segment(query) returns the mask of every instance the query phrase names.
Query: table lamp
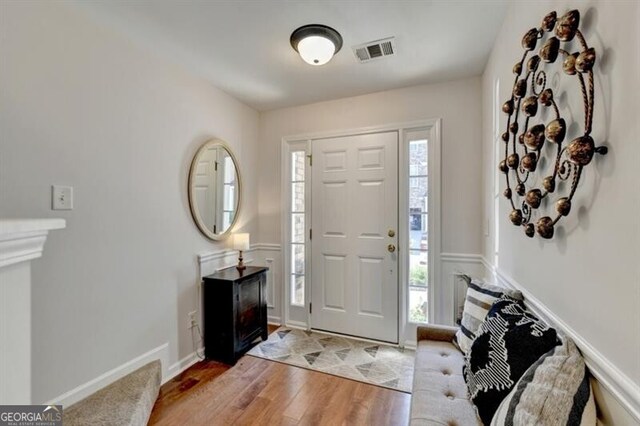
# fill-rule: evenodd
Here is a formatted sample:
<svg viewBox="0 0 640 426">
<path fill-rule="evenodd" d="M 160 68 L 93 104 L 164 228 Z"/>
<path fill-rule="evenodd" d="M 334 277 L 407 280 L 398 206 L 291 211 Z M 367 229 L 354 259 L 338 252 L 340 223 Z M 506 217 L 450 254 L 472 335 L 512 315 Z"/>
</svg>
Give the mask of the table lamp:
<svg viewBox="0 0 640 426">
<path fill-rule="evenodd" d="M 250 233 L 237 233 L 233 235 L 233 249 L 239 250 L 239 254 L 238 263 L 236 267 L 237 271 L 242 271 L 246 269 L 246 267 L 243 263 L 243 257 L 242 252 L 248 250 L 250 247 Z"/>
</svg>

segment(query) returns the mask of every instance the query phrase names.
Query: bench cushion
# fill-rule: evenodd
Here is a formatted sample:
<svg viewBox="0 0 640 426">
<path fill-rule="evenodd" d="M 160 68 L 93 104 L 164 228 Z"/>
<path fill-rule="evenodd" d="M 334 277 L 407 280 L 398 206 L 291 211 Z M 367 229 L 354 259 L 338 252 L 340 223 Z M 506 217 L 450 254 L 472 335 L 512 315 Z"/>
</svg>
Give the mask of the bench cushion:
<svg viewBox="0 0 640 426">
<path fill-rule="evenodd" d="M 473 405 L 467 397 L 467 388 L 462 373 L 462 368 L 464 364 L 464 356 L 450 341 L 434 340 L 420 340 L 417 347 L 414 374 L 413 389 L 411 402 L 410 421 L 411 426 L 434 425 L 460 426 L 473 425 L 481 425 L 477 416 Z"/>
</svg>

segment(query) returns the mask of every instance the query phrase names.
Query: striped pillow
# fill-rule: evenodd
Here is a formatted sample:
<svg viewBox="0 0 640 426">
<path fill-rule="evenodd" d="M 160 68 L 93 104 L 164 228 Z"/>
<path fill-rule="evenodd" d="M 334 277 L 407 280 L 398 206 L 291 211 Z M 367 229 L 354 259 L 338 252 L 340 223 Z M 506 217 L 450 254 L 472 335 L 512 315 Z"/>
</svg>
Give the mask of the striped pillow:
<svg viewBox="0 0 640 426">
<path fill-rule="evenodd" d="M 461 323 L 453 342 L 458 346 L 463 353 L 467 354 L 475 337 L 477 330 L 484 321 L 487 314 L 494 302 L 505 295 L 521 301 L 523 297 L 519 291 L 484 283 L 479 280 L 471 279 L 468 285 Z"/>
<path fill-rule="evenodd" d="M 594 399 L 589 380 L 589 374 L 583 359 L 578 349 L 570 339 L 563 337 L 563 343 L 544 355 L 526 371 L 509 394 L 504 399 L 495 414 L 491 422 L 491 426 L 516 425 L 521 426 L 545 425 L 592 426 L 596 425 L 596 411 Z"/>
</svg>

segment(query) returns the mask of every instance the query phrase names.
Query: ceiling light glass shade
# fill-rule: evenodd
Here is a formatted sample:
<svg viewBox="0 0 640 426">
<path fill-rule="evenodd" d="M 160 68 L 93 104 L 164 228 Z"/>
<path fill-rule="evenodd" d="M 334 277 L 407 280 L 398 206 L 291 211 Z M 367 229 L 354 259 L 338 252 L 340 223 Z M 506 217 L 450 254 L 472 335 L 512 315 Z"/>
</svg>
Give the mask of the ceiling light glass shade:
<svg viewBox="0 0 640 426">
<path fill-rule="evenodd" d="M 338 32 L 332 28 L 324 25 L 316 24 L 306 25 L 295 30 L 292 34 L 290 40 L 292 46 L 300 55 L 303 60 L 309 64 L 314 65 L 323 65 L 330 61 L 334 54 L 335 54 L 342 48 L 342 38 Z"/>
<path fill-rule="evenodd" d="M 332 41 L 324 37 L 318 36 L 310 36 L 301 40 L 298 44 L 298 51 L 303 60 L 309 64 L 314 65 L 322 65 L 330 61 L 335 52 L 335 46 Z"/>
</svg>

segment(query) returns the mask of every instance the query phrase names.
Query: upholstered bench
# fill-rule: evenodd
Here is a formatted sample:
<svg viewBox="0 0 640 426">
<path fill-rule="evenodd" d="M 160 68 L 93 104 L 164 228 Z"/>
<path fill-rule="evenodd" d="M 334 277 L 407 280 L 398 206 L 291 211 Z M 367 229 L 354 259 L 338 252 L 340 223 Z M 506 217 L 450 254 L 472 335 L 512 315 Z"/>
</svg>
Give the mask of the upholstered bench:
<svg viewBox="0 0 640 426">
<path fill-rule="evenodd" d="M 473 404 L 467 397 L 467 389 L 462 372 L 464 361 L 464 355 L 451 343 L 457 328 L 444 326 L 427 325 L 418 327 L 417 338 L 417 346 L 410 414 L 410 426 L 433 425 L 459 426 L 478 425 L 482 424 L 477 415 Z"/>
</svg>

